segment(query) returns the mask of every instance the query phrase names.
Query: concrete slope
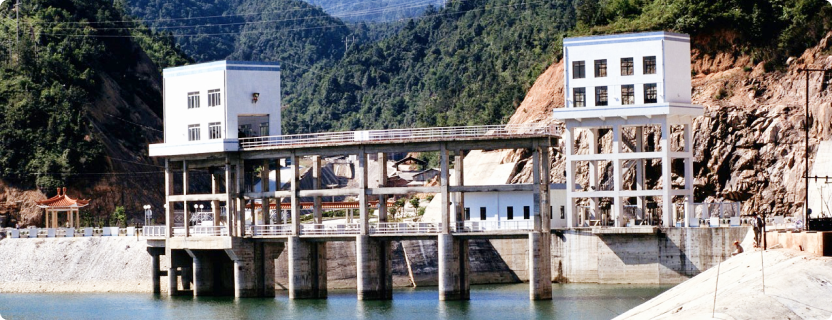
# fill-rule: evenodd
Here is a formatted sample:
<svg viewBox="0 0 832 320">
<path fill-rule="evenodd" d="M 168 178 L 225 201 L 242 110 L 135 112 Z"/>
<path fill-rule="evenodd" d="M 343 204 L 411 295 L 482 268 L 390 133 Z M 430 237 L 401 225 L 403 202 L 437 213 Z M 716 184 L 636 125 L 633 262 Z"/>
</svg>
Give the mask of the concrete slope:
<svg viewBox="0 0 832 320">
<path fill-rule="evenodd" d="M 621 315 L 615 319 L 711 319 L 718 271 L 718 288 L 716 292 L 715 319 L 832 319 L 832 257 L 819 257 L 784 249 L 776 249 L 763 252 L 752 250 L 724 261 L 721 266 L 712 268 L 684 282 L 639 306 Z M 763 293 L 763 280 L 765 280 L 765 293 Z M 761 266 L 764 266 L 765 278 L 763 274 Z"/>
<path fill-rule="evenodd" d="M 0 292 L 151 292 L 151 260 L 146 251 L 146 242 L 132 237 L 92 237 L 88 238 L 9 239 L 0 240 Z"/>
</svg>

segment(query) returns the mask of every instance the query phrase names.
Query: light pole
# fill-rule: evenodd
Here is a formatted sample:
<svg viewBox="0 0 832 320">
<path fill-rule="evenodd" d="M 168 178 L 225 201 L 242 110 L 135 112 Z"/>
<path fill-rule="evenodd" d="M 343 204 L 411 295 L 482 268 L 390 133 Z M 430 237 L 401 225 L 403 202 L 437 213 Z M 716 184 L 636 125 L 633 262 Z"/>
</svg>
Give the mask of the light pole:
<svg viewBox="0 0 832 320">
<path fill-rule="evenodd" d="M 144 205 L 143 208 L 145 212 L 145 225 L 150 225 L 150 224 L 152 217 L 151 205 Z"/>
<path fill-rule="evenodd" d="M 809 180 L 810 176 L 809 169 L 809 125 L 810 127 L 809 118 L 809 72 L 823 72 L 823 76 L 831 69 L 822 68 L 804 68 L 803 71 L 805 75 L 805 118 L 804 122 L 805 136 L 805 174 L 804 176 L 805 188 L 804 207 L 805 205 L 803 229 L 808 231 L 809 221 L 809 210 L 810 210 L 808 202 L 809 195 Z"/>
</svg>

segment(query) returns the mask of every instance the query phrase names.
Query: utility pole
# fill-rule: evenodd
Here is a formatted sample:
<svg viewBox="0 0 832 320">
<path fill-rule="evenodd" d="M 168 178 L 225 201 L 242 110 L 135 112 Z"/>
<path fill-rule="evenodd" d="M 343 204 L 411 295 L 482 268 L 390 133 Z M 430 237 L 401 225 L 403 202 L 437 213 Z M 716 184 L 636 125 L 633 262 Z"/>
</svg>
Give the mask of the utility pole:
<svg viewBox="0 0 832 320">
<path fill-rule="evenodd" d="M 16 48 L 18 52 L 18 55 L 20 52 L 19 46 L 20 28 L 19 18 L 20 6 L 20 1 L 18 0 L 16 2 L 16 11 L 15 9 L 16 15 Z"/>
</svg>

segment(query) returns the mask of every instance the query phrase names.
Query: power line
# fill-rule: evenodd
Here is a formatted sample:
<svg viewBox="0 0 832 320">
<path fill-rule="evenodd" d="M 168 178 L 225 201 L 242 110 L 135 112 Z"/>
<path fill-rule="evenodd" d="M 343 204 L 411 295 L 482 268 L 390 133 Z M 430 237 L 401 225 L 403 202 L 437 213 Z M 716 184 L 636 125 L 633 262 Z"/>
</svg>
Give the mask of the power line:
<svg viewBox="0 0 832 320">
<path fill-rule="evenodd" d="M 460 10 L 449 12 L 444 12 L 412 18 L 405 18 L 386 21 L 387 22 L 414 20 L 420 20 L 424 19 L 458 14 L 462 13 L 495 10 L 516 7 L 512 4 L 507 5 L 484 8 L 478 8 L 466 10 Z M 170 34 L 170 36 L 177 37 L 215 36 L 259 33 L 274 32 L 278 30 L 251 30 L 249 31 L 229 32 L 207 33 L 181 34 Z M 105 38 L 131 38 L 138 37 L 133 35 L 101 35 L 79 34 L 51 33 L 43 33 L 42 35 L 74 37 Z M 332 27 L 341 27 L 344 25 L 338 24 L 327 25 L 311 27 L 302 27 L 287 29 L 279 29 L 285 31 L 298 31 L 329 28 Z M 544 0 L 535 2 L 527 2 L 526 5 L 531 4 L 549 3 L 552 0 Z M 140 29 L 145 30 L 144 27 L 136 27 L 135 29 Z"/>
<path fill-rule="evenodd" d="M 117 119 L 134 125 L 150 130 L 152 130 L 158 132 L 163 133 L 163 131 L 147 126 L 136 123 L 119 117 L 111 114 L 105 113 L 103 114 Z"/>
</svg>

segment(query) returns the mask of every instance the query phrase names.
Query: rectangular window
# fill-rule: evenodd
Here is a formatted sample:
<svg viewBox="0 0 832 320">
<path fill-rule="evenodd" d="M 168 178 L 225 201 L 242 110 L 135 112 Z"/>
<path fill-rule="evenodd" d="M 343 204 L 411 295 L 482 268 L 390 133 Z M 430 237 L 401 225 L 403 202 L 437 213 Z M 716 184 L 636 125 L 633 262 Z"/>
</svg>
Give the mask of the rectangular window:
<svg viewBox="0 0 832 320">
<path fill-rule="evenodd" d="M 208 123 L 209 129 L 209 139 L 221 139 L 222 137 L 221 130 L 221 126 L 219 122 Z"/>
<path fill-rule="evenodd" d="M 598 106 L 607 106 L 608 104 L 608 91 L 606 86 L 598 86 L 600 87 L 595 87 L 595 105 Z"/>
<path fill-rule="evenodd" d="M 524 219 L 527 219 L 527 221 L 530 217 L 530 207 L 528 206 L 524 206 L 523 211 L 524 209 Z"/>
<path fill-rule="evenodd" d="M 594 61 L 595 69 L 594 68 L 595 77 L 606 77 L 607 75 L 607 61 L 606 59 L 602 59 L 600 60 L 596 60 Z"/>
<path fill-rule="evenodd" d="M 188 125 L 188 140 L 191 141 L 196 141 L 200 140 L 200 125 L 198 124 L 191 124 L 193 125 Z"/>
<path fill-rule="evenodd" d="M 644 84 L 644 103 L 657 103 L 657 84 L 653 83 L 654 84 Z"/>
<path fill-rule="evenodd" d="M 208 106 L 210 107 L 217 106 L 221 105 L 221 96 L 220 89 L 215 89 L 211 90 L 208 90 Z"/>
<path fill-rule="evenodd" d="M 621 89 L 622 105 L 630 105 L 634 104 L 634 85 L 622 85 Z"/>
<path fill-rule="evenodd" d="M 262 122 L 260 125 L 260 135 L 258 135 L 262 137 L 266 136 L 269 136 L 269 123 L 267 122 Z"/>
<path fill-rule="evenodd" d="M 560 219 L 565 219 L 565 208 L 564 206 L 560 206 Z"/>
<path fill-rule="evenodd" d="M 486 208 L 484 207 L 480 207 L 480 220 L 486 220 Z"/>
<path fill-rule="evenodd" d="M 574 107 L 585 107 L 586 105 L 586 95 L 585 88 L 573 88 L 574 102 Z"/>
<path fill-rule="evenodd" d="M 621 75 L 624 76 L 629 75 L 633 75 L 634 70 L 633 69 L 633 58 L 621 58 Z"/>
<path fill-rule="evenodd" d="M 514 207 L 511 206 L 507 207 L 507 220 L 513 220 L 513 208 Z"/>
<path fill-rule="evenodd" d="M 470 207 L 466 207 L 465 209 L 464 207 L 465 219 L 466 220 L 470 220 Z"/>
<path fill-rule="evenodd" d="M 199 92 L 189 92 L 188 95 L 188 109 L 190 109 L 199 108 L 200 106 Z"/>
<path fill-rule="evenodd" d="M 585 78 L 585 62 L 583 61 L 574 61 L 573 64 L 573 79 L 578 79 Z"/>
<path fill-rule="evenodd" d="M 643 66 L 643 73 L 646 74 L 656 74 L 656 57 L 654 56 L 648 56 L 643 58 L 644 65 Z"/>
</svg>

